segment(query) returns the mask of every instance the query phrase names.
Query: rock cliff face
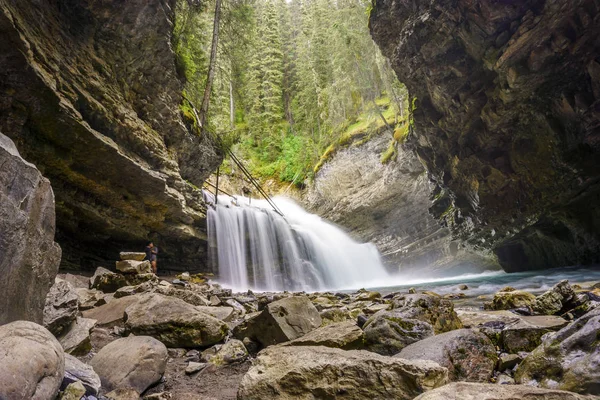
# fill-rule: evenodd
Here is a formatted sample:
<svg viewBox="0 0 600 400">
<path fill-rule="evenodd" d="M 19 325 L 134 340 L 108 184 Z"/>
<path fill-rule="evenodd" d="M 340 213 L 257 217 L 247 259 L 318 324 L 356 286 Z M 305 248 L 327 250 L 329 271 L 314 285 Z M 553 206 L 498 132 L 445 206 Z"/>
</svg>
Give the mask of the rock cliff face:
<svg viewBox="0 0 600 400">
<path fill-rule="evenodd" d="M 422 276 L 425 269 L 428 276 L 449 276 L 498 266 L 488 257 L 468 252 L 457 242 L 453 241 L 449 230 L 441 226 L 429 212 L 431 191 L 433 187 L 424 168 L 414 154 L 400 146 L 396 160 L 383 165 L 379 159 L 388 146 L 391 135 L 381 134 L 359 146 L 354 145 L 337 152 L 319 171 L 303 200 L 312 211 L 346 228 L 358 239 L 376 244 L 390 270 L 408 275 L 413 274 Z"/>
<path fill-rule="evenodd" d="M 448 226 L 457 237 L 475 249 L 493 249 L 505 271 L 512 271 L 597 262 L 600 257 L 600 170 L 598 163 L 600 148 L 600 5 L 595 0 L 528 0 L 519 2 L 490 0 L 378 0 L 370 16 L 371 34 L 416 99 L 415 134 L 410 140 L 417 154 L 426 166 L 436 185 L 436 201 L 431 211 Z"/>
<path fill-rule="evenodd" d="M 54 242 L 55 226 L 54 196 L 49 181 L 42 176 L 35 166 L 23 160 L 11 140 L 0 132 L 0 277 L 0 325 L 19 320 L 27 320 L 41 323 L 46 296 L 58 271 L 61 255 L 61 248 Z"/>
<path fill-rule="evenodd" d="M 201 268 L 205 245 L 204 221 L 205 209 L 199 192 L 189 182 L 198 187 L 222 159 L 218 149 L 207 137 L 201 137 L 184 125 L 178 106 L 181 102 L 182 83 L 176 75 L 175 58 L 171 45 L 175 0 L 93 1 L 66 1 L 0 0 L 0 130 L 13 139 L 25 158 L 34 163 L 51 182 L 56 195 L 57 205 L 58 240 L 64 249 L 63 266 L 90 268 L 118 258 L 118 251 L 125 248 L 139 249 L 147 238 L 153 239 L 162 251 L 163 266 Z"/>
</svg>

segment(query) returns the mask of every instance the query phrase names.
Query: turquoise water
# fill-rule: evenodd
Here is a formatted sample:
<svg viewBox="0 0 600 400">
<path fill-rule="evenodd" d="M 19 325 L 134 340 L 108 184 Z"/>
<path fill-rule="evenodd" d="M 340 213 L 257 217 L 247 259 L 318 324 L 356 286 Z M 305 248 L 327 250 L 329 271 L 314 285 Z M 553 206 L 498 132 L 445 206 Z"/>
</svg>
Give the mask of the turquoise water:
<svg viewBox="0 0 600 400">
<path fill-rule="evenodd" d="M 464 292 L 469 298 L 490 295 L 507 286 L 537 294 L 544 292 L 560 281 L 566 279 L 573 284 L 576 283 L 585 288 L 600 280 L 600 265 L 584 267 L 566 267 L 554 269 L 533 271 L 509 274 L 502 271 L 492 271 L 475 274 L 462 275 L 449 278 L 442 278 L 430 280 L 426 279 L 408 279 L 394 286 L 370 288 L 385 294 L 396 292 L 406 292 L 408 288 L 414 287 L 418 291 L 430 290 L 442 295 Z M 463 292 L 457 287 L 465 283 L 469 288 Z"/>
</svg>

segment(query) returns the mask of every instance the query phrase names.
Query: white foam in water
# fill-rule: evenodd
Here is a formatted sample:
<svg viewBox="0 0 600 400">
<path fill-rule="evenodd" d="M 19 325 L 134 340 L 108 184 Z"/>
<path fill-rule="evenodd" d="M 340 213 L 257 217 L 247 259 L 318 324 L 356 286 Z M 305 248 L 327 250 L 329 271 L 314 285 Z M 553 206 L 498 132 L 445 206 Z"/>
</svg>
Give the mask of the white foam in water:
<svg viewBox="0 0 600 400">
<path fill-rule="evenodd" d="M 376 247 L 372 243 L 362 244 L 355 241 L 339 228 L 308 212 L 287 198 L 277 197 L 272 199 L 285 217 L 278 215 L 267 202 L 238 196 L 234 199 L 228 196 L 219 196 L 217 206 L 208 210 L 208 229 L 210 258 L 218 267 L 219 282 L 236 291 L 254 290 L 263 291 L 318 291 L 352 289 L 390 284 L 390 276 L 382 264 Z M 207 193 L 207 200 L 212 203 L 213 197 Z"/>
</svg>

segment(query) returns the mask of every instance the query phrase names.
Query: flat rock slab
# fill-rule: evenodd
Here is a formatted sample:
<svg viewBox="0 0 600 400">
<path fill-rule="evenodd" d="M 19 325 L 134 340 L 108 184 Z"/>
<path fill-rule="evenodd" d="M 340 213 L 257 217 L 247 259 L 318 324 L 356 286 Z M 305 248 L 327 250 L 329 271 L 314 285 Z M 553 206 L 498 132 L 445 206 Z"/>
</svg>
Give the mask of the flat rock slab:
<svg viewBox="0 0 600 400">
<path fill-rule="evenodd" d="M 409 400 L 423 392 L 448 383 L 448 371 L 433 361 L 411 361 L 383 356 L 366 351 L 358 350 L 347 351 L 325 347 L 297 346 L 275 346 L 261 351 L 248 372 L 242 380 L 238 393 L 238 398 L 246 400 L 331 399 L 337 398 L 352 399 L 392 399 Z"/>
<path fill-rule="evenodd" d="M 542 389 L 519 385 L 500 385 L 480 383 L 462 383 L 453 383 L 425 393 L 415 398 L 414 400 L 522 400 L 589 400 L 598 399 L 594 396 L 583 396 L 570 392 L 555 390 Z"/>
<path fill-rule="evenodd" d="M 231 321 L 234 317 L 234 309 L 231 307 L 226 307 L 200 306 L 195 307 L 200 311 L 204 313 L 208 314 L 220 320 L 225 321 Z"/>
<path fill-rule="evenodd" d="M 81 312 L 84 318 L 93 319 L 97 320 L 97 325 L 107 325 L 114 324 L 122 320 L 123 321 L 125 309 L 140 300 L 138 296 L 128 296 L 126 297 L 113 299 L 108 303 L 99 307 Z"/>
<path fill-rule="evenodd" d="M 165 372 L 168 355 L 167 349 L 164 344 L 153 338 L 146 336 L 132 336 L 125 338 L 119 339 L 108 344 L 100 350 L 90 363 L 101 379 L 103 389 L 107 391 L 118 389 L 131 388 L 142 394 L 147 388 L 159 380 Z"/>
<path fill-rule="evenodd" d="M 142 261 L 146 258 L 146 253 L 144 252 L 120 252 L 120 259 L 124 261 L 128 260 L 137 261 Z"/>
<path fill-rule="evenodd" d="M 348 350 L 353 350 L 362 348 L 364 344 L 364 335 L 362 329 L 358 327 L 354 321 L 343 321 L 345 322 L 334 323 L 317 329 L 307 334 L 282 345 L 297 346 L 323 346 Z"/>
<path fill-rule="evenodd" d="M 60 344 L 48 330 L 43 327 L 32 322 L 24 321 L 16 321 L 0 327 L 0 399 L 10 399 L 45 400 L 54 399 L 57 395 L 64 375 L 65 367 L 64 353 Z"/>
</svg>

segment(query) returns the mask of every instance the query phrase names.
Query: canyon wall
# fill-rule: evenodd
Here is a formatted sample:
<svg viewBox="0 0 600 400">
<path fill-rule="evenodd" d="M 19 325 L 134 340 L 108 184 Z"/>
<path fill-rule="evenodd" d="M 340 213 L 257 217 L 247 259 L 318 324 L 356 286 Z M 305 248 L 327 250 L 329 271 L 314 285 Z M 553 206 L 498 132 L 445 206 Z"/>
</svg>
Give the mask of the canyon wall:
<svg viewBox="0 0 600 400">
<path fill-rule="evenodd" d="M 209 137 L 200 135 L 183 122 L 179 108 L 182 98 L 183 83 L 177 74 L 174 54 L 171 45 L 175 0 L 140 0 L 122 1 L 70 0 L 64 1 L 0 0 L 0 131 L 12 138 L 24 158 L 35 164 L 50 181 L 56 196 L 57 240 L 63 248 L 63 267 L 88 268 L 111 265 L 121 249 L 142 250 L 145 240 L 152 239 L 160 248 L 164 268 L 201 269 L 205 258 L 205 206 L 197 189 L 222 160 L 219 148 Z"/>
<path fill-rule="evenodd" d="M 600 168 L 598 164 L 600 153 L 600 4 L 593 0 L 528 0 L 519 2 L 488 0 L 377 0 L 370 15 L 370 29 L 374 39 L 414 98 L 414 133 L 409 139 L 409 144 L 426 167 L 435 185 L 432 212 L 466 246 L 477 251 L 493 250 L 504 270 L 513 271 L 598 262 L 600 258 Z"/>
</svg>

